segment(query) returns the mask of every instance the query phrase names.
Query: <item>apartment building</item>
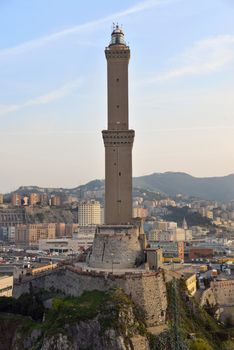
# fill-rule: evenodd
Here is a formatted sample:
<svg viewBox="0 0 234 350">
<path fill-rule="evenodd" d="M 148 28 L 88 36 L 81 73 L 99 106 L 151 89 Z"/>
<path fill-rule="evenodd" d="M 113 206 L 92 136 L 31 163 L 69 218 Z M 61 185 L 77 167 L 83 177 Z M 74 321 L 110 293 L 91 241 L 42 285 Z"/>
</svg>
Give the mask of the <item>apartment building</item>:
<svg viewBox="0 0 234 350">
<path fill-rule="evenodd" d="M 95 225 L 100 225 L 101 223 L 101 209 L 100 202 L 94 200 L 90 200 L 90 201 L 81 202 L 79 205 L 78 210 L 78 222 L 80 226 Z"/>
<path fill-rule="evenodd" d="M 54 223 L 44 223 L 42 224 L 31 224 L 23 225 L 25 224 L 18 225 L 16 226 L 15 235 L 15 243 L 17 244 L 29 246 L 38 246 L 39 240 L 40 239 L 54 239 L 56 236 L 56 224 Z"/>
</svg>

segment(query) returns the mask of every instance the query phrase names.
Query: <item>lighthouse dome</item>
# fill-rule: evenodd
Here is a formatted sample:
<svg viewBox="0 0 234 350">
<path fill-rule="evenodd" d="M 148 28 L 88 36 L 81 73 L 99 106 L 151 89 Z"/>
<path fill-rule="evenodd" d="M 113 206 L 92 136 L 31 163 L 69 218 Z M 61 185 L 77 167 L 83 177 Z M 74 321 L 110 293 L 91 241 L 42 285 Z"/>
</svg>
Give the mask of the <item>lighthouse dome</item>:
<svg viewBox="0 0 234 350">
<path fill-rule="evenodd" d="M 114 24 L 113 26 L 113 30 L 111 36 L 111 40 L 110 45 L 126 45 L 124 38 L 124 34 L 122 28 L 120 28 L 118 24 Z"/>
</svg>

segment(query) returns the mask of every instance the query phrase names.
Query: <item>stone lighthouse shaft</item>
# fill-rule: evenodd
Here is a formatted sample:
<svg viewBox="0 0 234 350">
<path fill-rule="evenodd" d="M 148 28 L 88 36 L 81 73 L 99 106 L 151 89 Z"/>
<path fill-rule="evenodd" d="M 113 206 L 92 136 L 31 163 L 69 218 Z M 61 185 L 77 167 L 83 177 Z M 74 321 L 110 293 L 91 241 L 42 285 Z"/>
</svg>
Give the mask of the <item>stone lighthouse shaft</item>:
<svg viewBox="0 0 234 350">
<path fill-rule="evenodd" d="M 125 44 L 123 31 L 116 25 L 113 30 L 109 46 L 105 49 L 105 53 L 107 61 L 108 89 L 108 123 L 107 130 L 102 131 L 105 149 L 105 224 L 97 226 L 92 248 L 87 257 L 87 263 L 91 268 L 112 269 L 116 268 L 121 269 L 134 268 L 144 262 L 144 251 L 146 244 L 145 236 L 143 230 L 142 223 L 137 219 L 132 219 L 132 149 L 134 137 L 134 130 L 129 130 L 128 123 L 128 65 L 130 57 L 130 48 Z"/>
<path fill-rule="evenodd" d="M 107 61 L 107 76 L 108 98 L 108 125 L 107 130 L 102 131 L 105 148 L 105 224 L 118 225 L 130 223 L 132 218 L 132 149 L 134 137 L 134 130 L 128 130 L 128 65 L 130 57 L 130 50 L 124 40 L 124 34 L 117 24 L 113 29 L 109 46 L 105 50 L 105 54 Z"/>
</svg>

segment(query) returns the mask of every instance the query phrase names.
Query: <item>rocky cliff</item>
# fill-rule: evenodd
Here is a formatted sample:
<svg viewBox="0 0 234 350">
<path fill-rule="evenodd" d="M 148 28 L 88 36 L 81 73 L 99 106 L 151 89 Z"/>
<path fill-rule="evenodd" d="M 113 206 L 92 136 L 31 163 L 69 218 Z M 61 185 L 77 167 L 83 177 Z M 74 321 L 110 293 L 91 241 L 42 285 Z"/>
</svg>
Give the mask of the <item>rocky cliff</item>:
<svg viewBox="0 0 234 350">
<path fill-rule="evenodd" d="M 144 323 L 144 317 L 138 310 L 129 298 L 122 290 L 118 289 L 105 293 L 96 291 L 84 293 L 80 298 L 59 297 L 53 298 L 50 309 L 46 311 L 42 321 L 40 322 L 24 316 L 4 314 L 2 313 L 0 317 L 1 350 L 24 350 L 28 349 L 47 350 L 78 350 L 82 349 L 111 350 L 124 350 L 131 349 L 148 350 L 149 346 Z"/>
</svg>

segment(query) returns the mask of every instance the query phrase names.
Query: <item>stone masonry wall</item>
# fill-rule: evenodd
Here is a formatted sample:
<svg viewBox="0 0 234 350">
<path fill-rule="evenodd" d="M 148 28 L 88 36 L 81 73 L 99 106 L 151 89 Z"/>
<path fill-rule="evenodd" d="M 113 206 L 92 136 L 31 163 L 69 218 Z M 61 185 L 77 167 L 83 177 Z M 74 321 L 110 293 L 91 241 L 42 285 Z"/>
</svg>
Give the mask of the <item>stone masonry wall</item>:
<svg viewBox="0 0 234 350">
<path fill-rule="evenodd" d="M 137 261 L 143 262 L 143 246 L 142 235 L 139 234 L 139 228 L 132 226 L 118 226 L 104 225 L 99 227 L 95 235 L 91 253 L 87 261 L 88 265 L 92 267 L 101 268 L 105 269 L 106 268 L 110 269 L 114 265 L 115 269 L 129 268 L 133 268 Z"/>
<path fill-rule="evenodd" d="M 123 288 L 127 294 L 131 295 L 132 300 L 138 305 L 145 311 L 145 317 L 148 325 L 152 326 L 156 324 L 161 324 L 165 323 L 165 317 L 166 315 L 167 303 L 166 286 L 163 277 L 162 273 L 145 273 L 140 278 L 133 275 L 127 277 Z"/>
<path fill-rule="evenodd" d="M 217 302 L 214 294 L 211 288 L 207 288 L 209 289 L 204 290 L 201 296 L 200 301 L 200 306 L 202 306 L 202 307 L 207 305 L 214 306 L 218 303 Z"/>
<path fill-rule="evenodd" d="M 144 311 L 147 324 L 151 326 L 165 323 L 166 311 L 167 307 L 166 288 L 161 271 L 158 273 L 127 273 L 123 275 L 109 275 L 101 273 L 87 272 L 83 272 L 71 267 L 63 267 L 43 274 L 35 277 L 29 277 L 20 283 L 15 283 L 13 293 L 13 297 L 18 298 L 21 294 L 29 292 L 31 285 L 34 290 L 44 289 L 49 291 L 53 290 L 61 292 L 66 295 L 79 296 L 85 291 L 97 290 L 106 291 L 114 287 L 122 288 L 132 298 L 133 302 L 137 305 Z"/>
<path fill-rule="evenodd" d="M 74 268 L 70 267 L 64 267 L 33 277 L 24 278 L 20 283 L 18 282 L 14 283 L 13 296 L 17 298 L 24 293 L 28 293 L 31 285 L 34 290 L 38 290 L 43 289 L 48 291 L 52 290 L 60 292 L 66 295 L 76 296 L 80 296 L 84 291 L 99 290 L 105 291 L 113 287 L 113 281 L 106 279 L 104 275 L 100 274 L 82 272 L 78 271 Z"/>
<path fill-rule="evenodd" d="M 214 294 L 216 300 L 219 305 L 234 305 L 234 280 L 226 280 L 224 281 L 219 281 L 211 282 L 211 288 Z"/>
<path fill-rule="evenodd" d="M 234 306 L 234 281 L 232 280 L 227 280 L 223 281 L 219 281 L 211 282 L 210 288 L 206 289 L 202 294 L 200 301 L 200 305 L 203 306 L 207 304 L 214 306 L 214 305 L 225 306 Z"/>
</svg>

